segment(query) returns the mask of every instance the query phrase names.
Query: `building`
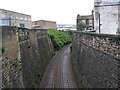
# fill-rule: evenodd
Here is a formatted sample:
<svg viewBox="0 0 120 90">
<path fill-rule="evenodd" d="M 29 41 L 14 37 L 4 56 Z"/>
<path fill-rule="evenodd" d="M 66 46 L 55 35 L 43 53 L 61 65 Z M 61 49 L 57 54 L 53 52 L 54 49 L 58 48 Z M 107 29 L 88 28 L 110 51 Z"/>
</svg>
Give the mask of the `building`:
<svg viewBox="0 0 120 90">
<path fill-rule="evenodd" d="M 0 26 L 15 26 L 23 28 L 31 28 L 31 15 L 28 15 L 16 12 L 2 9 L 0 9 Z"/>
<path fill-rule="evenodd" d="M 65 31 L 70 30 L 75 31 L 76 29 L 76 25 L 74 24 L 57 24 L 57 30 L 64 30 Z"/>
<path fill-rule="evenodd" d="M 52 21 L 43 20 L 39 20 L 37 21 L 33 21 L 32 24 L 33 28 L 37 26 L 40 28 L 55 29 L 56 29 L 56 22 Z"/>
<path fill-rule="evenodd" d="M 80 16 L 78 13 L 77 17 L 76 22 L 77 20 L 77 24 L 81 21 L 88 26 L 87 27 L 86 29 L 89 30 L 94 30 L 94 19 L 93 15 L 94 16 L 92 11 L 92 15 L 90 15 Z"/>
<path fill-rule="evenodd" d="M 94 3 L 94 29 L 95 29 L 97 33 L 113 34 L 120 34 L 120 0 L 95 0 Z"/>
</svg>

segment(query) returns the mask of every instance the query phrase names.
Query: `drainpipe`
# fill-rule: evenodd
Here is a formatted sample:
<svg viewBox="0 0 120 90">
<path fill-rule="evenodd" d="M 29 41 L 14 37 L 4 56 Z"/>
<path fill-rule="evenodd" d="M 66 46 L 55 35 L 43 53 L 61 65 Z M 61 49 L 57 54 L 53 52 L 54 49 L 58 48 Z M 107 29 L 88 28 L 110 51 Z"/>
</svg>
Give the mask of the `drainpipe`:
<svg viewBox="0 0 120 90">
<path fill-rule="evenodd" d="M 93 19 L 92 18 L 93 29 L 94 31 L 94 10 L 92 10 L 92 17 Z"/>
<path fill-rule="evenodd" d="M 9 23 L 11 27 L 11 14 L 9 17 Z"/>
<path fill-rule="evenodd" d="M 100 28 L 101 30 L 100 25 L 101 27 L 100 20 L 100 12 L 99 14 L 99 33 L 101 33 L 101 31 Z"/>
</svg>

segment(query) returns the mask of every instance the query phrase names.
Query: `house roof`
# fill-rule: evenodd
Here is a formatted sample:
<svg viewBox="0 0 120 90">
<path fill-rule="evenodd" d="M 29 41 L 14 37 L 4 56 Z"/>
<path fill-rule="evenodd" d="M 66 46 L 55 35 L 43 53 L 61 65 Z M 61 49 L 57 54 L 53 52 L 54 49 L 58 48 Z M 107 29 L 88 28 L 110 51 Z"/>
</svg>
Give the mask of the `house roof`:
<svg viewBox="0 0 120 90">
<path fill-rule="evenodd" d="M 91 15 L 86 15 L 82 16 L 78 15 L 77 18 L 78 19 L 84 20 L 87 19 L 93 19 L 93 16 Z"/>
<path fill-rule="evenodd" d="M 8 10 L 2 9 L 0 8 L 1 11 L 3 11 L 15 13 L 24 15 L 32 17 L 31 16 L 31 15 L 21 13 Z"/>
</svg>

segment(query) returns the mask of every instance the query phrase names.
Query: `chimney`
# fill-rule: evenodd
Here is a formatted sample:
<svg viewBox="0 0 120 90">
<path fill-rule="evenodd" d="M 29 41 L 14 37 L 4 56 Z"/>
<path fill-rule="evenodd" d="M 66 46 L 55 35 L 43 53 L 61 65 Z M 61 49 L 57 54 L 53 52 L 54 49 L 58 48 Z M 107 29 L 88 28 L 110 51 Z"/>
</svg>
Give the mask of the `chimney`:
<svg viewBox="0 0 120 90">
<path fill-rule="evenodd" d="M 78 14 L 77 17 L 77 19 L 81 16 Z"/>
</svg>

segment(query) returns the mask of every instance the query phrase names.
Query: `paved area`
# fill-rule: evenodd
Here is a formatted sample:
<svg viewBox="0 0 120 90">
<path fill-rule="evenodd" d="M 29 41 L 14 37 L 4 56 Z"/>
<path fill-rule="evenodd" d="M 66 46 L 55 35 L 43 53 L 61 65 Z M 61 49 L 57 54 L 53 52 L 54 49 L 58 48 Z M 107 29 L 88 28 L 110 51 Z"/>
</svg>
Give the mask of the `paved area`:
<svg viewBox="0 0 120 90">
<path fill-rule="evenodd" d="M 48 66 L 43 78 L 42 79 L 41 83 L 40 84 L 40 88 L 76 88 L 76 85 L 73 77 L 70 61 L 70 49 L 68 44 L 67 46 L 66 46 L 59 51 L 53 58 L 49 65 Z"/>
</svg>

